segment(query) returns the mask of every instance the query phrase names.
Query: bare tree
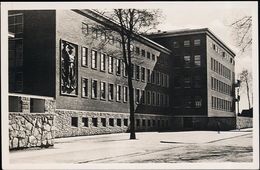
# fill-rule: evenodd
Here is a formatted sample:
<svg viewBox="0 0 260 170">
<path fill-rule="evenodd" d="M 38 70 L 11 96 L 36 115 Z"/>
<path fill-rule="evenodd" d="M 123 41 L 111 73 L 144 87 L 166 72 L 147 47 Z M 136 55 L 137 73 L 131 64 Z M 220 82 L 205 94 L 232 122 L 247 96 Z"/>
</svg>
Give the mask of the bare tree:
<svg viewBox="0 0 260 170">
<path fill-rule="evenodd" d="M 139 38 L 138 36 L 145 33 L 149 30 L 154 29 L 160 23 L 160 19 L 162 16 L 161 10 L 155 9 L 115 9 L 111 10 L 91 10 L 98 13 L 104 17 L 110 20 L 112 24 L 106 23 L 109 26 L 98 26 L 94 29 L 98 29 L 102 32 L 106 33 L 106 37 L 115 32 L 119 35 L 121 42 L 121 51 L 115 51 L 113 50 L 107 53 L 116 54 L 121 56 L 124 63 L 127 74 L 127 81 L 129 89 L 129 105 L 130 111 L 129 109 L 130 115 L 130 139 L 136 139 L 135 130 L 135 115 L 133 87 L 132 77 L 133 75 L 132 61 L 134 58 L 133 52 L 133 48 L 132 43 Z M 108 41 L 105 40 L 100 43 L 99 48 L 104 49 Z M 108 50 L 110 49 L 105 49 Z"/>
<path fill-rule="evenodd" d="M 235 21 L 230 25 L 233 29 L 236 37 L 236 41 L 237 45 L 241 50 L 241 52 L 245 52 L 246 50 L 247 49 L 251 47 L 252 43 L 252 16 L 245 16 L 241 18 L 240 18 Z"/>
<path fill-rule="evenodd" d="M 251 86 L 250 88 L 251 84 L 252 78 L 251 72 L 250 74 L 247 69 L 244 69 L 240 74 L 241 87 L 243 88 L 244 86 L 246 89 L 247 97 L 249 109 L 251 108 L 250 99 L 250 92 Z"/>
</svg>

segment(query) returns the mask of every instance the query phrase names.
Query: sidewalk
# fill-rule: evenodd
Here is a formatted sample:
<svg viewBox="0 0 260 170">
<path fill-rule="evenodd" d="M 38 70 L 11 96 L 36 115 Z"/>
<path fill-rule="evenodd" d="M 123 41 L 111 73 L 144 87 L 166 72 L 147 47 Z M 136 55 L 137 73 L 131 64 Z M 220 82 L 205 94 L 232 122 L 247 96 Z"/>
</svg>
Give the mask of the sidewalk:
<svg viewBox="0 0 260 170">
<path fill-rule="evenodd" d="M 180 161 L 177 155 L 185 156 L 186 152 L 190 154 L 192 149 L 194 154 L 199 153 L 206 154 L 208 151 L 215 152 L 216 150 L 228 152 L 235 152 L 234 154 L 242 152 L 248 152 L 247 150 L 252 148 L 252 132 L 245 130 L 243 131 L 221 131 L 219 135 L 217 131 L 193 131 L 171 132 L 140 132 L 136 133 L 137 140 L 129 140 L 129 133 L 108 134 L 102 135 L 61 138 L 55 139 L 55 143 L 54 147 L 45 149 L 20 151 L 14 151 L 10 152 L 10 163 L 18 164 L 31 163 L 77 163 L 77 164 L 93 162 L 140 162 L 148 162 L 159 161 L 166 162 L 171 161 L 176 162 Z M 221 158 L 221 154 L 219 159 L 223 159 Z M 241 147 L 243 148 L 241 152 Z"/>
</svg>

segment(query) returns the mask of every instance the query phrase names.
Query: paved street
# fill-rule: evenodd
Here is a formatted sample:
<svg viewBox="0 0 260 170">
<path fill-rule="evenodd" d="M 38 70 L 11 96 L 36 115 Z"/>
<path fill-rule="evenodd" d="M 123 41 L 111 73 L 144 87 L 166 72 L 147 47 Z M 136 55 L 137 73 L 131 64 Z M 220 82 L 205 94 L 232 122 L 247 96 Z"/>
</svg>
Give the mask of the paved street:
<svg viewBox="0 0 260 170">
<path fill-rule="evenodd" d="M 55 146 L 51 148 L 16 151 L 12 151 L 10 155 L 10 162 L 15 164 L 20 163 L 74 163 L 78 164 L 93 163 L 155 163 L 198 162 L 252 162 L 252 129 L 245 129 L 240 131 L 230 131 L 218 133 L 213 131 L 197 131 L 175 132 L 150 132 L 136 133 L 138 140 L 129 140 L 129 134 L 125 133 L 104 135 L 78 137 L 55 139 Z"/>
</svg>

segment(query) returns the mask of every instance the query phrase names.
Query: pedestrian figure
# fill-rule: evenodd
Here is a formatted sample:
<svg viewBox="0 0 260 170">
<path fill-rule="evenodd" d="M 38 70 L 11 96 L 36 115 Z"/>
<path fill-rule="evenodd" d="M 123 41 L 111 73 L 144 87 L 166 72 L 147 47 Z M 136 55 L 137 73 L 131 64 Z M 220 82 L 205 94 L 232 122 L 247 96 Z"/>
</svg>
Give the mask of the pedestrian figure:
<svg viewBox="0 0 260 170">
<path fill-rule="evenodd" d="M 220 132 L 220 122 L 217 122 L 217 129 L 219 135 Z"/>
</svg>

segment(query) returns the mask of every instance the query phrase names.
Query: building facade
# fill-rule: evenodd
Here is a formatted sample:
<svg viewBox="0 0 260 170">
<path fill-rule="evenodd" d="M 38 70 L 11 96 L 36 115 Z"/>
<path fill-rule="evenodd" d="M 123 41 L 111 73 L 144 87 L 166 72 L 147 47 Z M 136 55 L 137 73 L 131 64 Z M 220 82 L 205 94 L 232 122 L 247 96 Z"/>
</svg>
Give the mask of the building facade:
<svg viewBox="0 0 260 170">
<path fill-rule="evenodd" d="M 234 75 L 235 63 L 234 59 L 235 54 L 208 29 L 187 29 L 170 32 L 162 32 L 150 34 L 148 37 L 173 51 L 172 71 L 173 75 L 171 83 L 173 100 L 171 104 L 173 112 L 171 113 L 176 117 L 181 118 L 182 123 L 181 128 L 196 128 L 203 129 L 211 122 L 215 120 L 220 121 L 227 129 L 229 124 L 228 121 L 232 121 L 231 124 L 236 123 L 232 120 L 235 116 L 235 73 Z"/>
<path fill-rule="evenodd" d="M 9 38 L 9 92 L 53 97 L 55 101 L 55 115 L 56 137 L 61 137 L 122 132 L 127 132 L 129 124 L 129 106 L 127 76 L 131 76 L 133 80 L 136 118 L 135 123 L 137 130 L 158 130 L 192 128 L 202 128 L 207 129 L 211 124 L 214 128 L 214 123 L 221 119 L 226 129 L 232 129 L 235 118 L 233 98 L 234 66 L 234 53 L 230 50 L 208 30 L 184 32 L 180 34 L 155 34 L 147 36 L 136 36 L 131 48 L 133 56 L 132 63 L 133 75 L 127 75 L 121 52 L 121 43 L 119 34 L 115 30 L 103 31 L 115 24 L 108 19 L 91 10 L 27 10 L 25 11 L 9 11 L 9 32 L 14 33 L 15 37 Z M 33 99 L 30 104 L 31 112 L 43 112 L 44 101 Z M 13 97 L 11 102 L 17 109 L 19 104 L 17 98 Z"/>
</svg>

